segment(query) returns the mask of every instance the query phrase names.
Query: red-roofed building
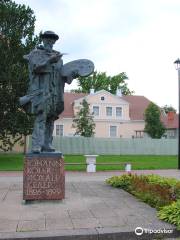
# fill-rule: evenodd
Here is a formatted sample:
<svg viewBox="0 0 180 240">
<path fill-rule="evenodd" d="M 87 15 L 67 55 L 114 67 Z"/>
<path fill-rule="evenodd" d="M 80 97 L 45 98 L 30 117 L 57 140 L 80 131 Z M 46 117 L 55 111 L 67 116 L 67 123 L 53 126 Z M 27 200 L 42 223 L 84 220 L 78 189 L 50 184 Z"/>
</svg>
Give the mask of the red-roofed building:
<svg viewBox="0 0 180 240">
<path fill-rule="evenodd" d="M 81 105 L 80 104 L 84 98 L 85 98 L 90 105 L 91 112 L 94 112 L 94 121 L 96 125 L 95 133 L 95 137 L 102 137 L 106 138 L 110 137 L 127 138 L 134 138 L 147 136 L 144 133 L 145 122 L 144 121 L 144 112 L 147 107 L 151 101 L 143 96 L 136 96 L 132 95 L 128 96 L 123 96 L 120 94 L 114 95 L 104 90 L 102 90 L 95 93 L 88 94 L 80 93 L 64 93 L 65 108 L 64 112 L 60 115 L 59 119 L 55 121 L 54 135 L 65 136 L 73 136 L 76 130 L 72 126 L 73 120 L 76 114 L 79 110 Z M 167 138 L 177 138 L 178 122 L 178 117 L 176 113 L 172 114 L 172 113 L 168 115 L 162 114 L 161 119 L 165 126 L 167 130 L 166 135 Z"/>
</svg>

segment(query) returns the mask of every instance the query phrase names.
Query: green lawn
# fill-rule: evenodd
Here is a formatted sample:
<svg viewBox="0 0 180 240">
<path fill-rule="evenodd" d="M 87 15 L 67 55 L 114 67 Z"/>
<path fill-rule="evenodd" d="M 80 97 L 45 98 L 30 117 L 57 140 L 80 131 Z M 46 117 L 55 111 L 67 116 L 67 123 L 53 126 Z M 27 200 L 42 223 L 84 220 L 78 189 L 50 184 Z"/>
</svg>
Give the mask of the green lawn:
<svg viewBox="0 0 180 240">
<path fill-rule="evenodd" d="M 143 155 L 111 155 L 107 156 L 100 155 L 102 156 L 97 157 L 97 163 L 104 162 L 114 162 L 131 163 L 132 165 L 132 170 L 143 169 L 177 169 L 177 156 L 165 156 Z M 0 156 L 0 171 L 18 171 L 23 169 L 23 154 L 5 154 L 1 153 Z M 69 162 L 80 162 L 84 163 L 86 158 L 82 155 L 66 155 L 64 156 L 65 162 L 71 163 Z M 119 166 L 117 165 L 108 166 L 110 165 L 97 166 L 97 170 L 120 170 L 124 169 L 124 164 L 123 164 Z M 83 165 L 81 166 L 66 166 L 66 170 L 85 170 L 87 166 Z"/>
</svg>

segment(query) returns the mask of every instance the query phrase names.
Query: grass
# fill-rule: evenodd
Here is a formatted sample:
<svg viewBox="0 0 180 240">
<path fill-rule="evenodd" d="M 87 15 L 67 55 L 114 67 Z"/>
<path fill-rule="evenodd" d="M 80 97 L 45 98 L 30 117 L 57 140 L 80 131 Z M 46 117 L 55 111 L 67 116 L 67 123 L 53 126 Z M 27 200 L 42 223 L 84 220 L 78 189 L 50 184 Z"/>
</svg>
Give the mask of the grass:
<svg viewBox="0 0 180 240">
<path fill-rule="evenodd" d="M 97 166 L 97 171 L 104 170 L 124 170 L 124 164 L 125 163 L 131 163 L 132 165 L 132 169 L 135 170 L 139 170 L 150 169 L 148 170 L 157 169 L 177 169 L 177 156 L 168 156 L 146 155 L 108 155 L 110 156 L 105 155 L 105 156 L 102 155 L 97 157 L 97 162 L 118 162 L 122 162 L 123 164 L 119 165 L 107 165 Z M 0 171 L 19 171 L 23 170 L 23 158 L 24 158 L 23 154 L 19 154 L 1 153 L 0 156 Z M 66 155 L 64 156 L 65 162 L 71 163 L 76 162 L 85 163 L 85 157 L 82 155 Z M 66 166 L 65 169 L 68 170 L 72 170 L 85 171 L 86 167 L 85 165 L 81 165 L 77 166 Z"/>
<path fill-rule="evenodd" d="M 19 171 L 23 170 L 23 156 L 24 158 L 23 154 L 15 154 L 5 153 L 1 153 L 0 156 L 0 171 Z"/>
</svg>

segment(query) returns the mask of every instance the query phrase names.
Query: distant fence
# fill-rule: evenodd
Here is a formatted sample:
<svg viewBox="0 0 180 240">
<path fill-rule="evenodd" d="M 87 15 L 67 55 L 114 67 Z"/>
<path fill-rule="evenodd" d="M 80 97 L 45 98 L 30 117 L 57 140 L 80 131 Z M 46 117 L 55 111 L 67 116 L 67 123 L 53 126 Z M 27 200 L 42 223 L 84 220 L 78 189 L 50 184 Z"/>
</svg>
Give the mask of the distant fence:
<svg viewBox="0 0 180 240">
<path fill-rule="evenodd" d="M 54 137 L 53 144 L 57 151 L 61 151 L 64 154 L 88 154 L 111 155 L 166 155 L 178 155 L 178 143 L 177 139 L 151 139 L 147 138 L 137 139 L 132 139 L 98 138 L 72 137 Z"/>
</svg>

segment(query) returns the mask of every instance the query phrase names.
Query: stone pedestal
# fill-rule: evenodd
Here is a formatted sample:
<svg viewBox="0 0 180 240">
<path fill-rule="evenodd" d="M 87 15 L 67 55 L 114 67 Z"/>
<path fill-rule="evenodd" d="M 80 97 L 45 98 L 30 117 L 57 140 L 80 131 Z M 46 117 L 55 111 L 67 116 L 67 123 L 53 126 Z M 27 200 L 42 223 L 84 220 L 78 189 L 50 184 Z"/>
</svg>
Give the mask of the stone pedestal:
<svg viewBox="0 0 180 240">
<path fill-rule="evenodd" d="M 89 172 L 96 172 L 96 157 L 99 155 L 85 155 L 86 159 L 87 167 L 86 171 Z"/>
<path fill-rule="evenodd" d="M 130 163 L 126 163 L 125 166 L 125 171 L 127 172 L 131 172 L 131 164 Z"/>
<path fill-rule="evenodd" d="M 26 154 L 24 163 L 23 186 L 23 200 L 60 200 L 65 198 L 65 182 L 64 165 L 64 161 L 61 153 L 42 153 L 38 154 Z"/>
</svg>

